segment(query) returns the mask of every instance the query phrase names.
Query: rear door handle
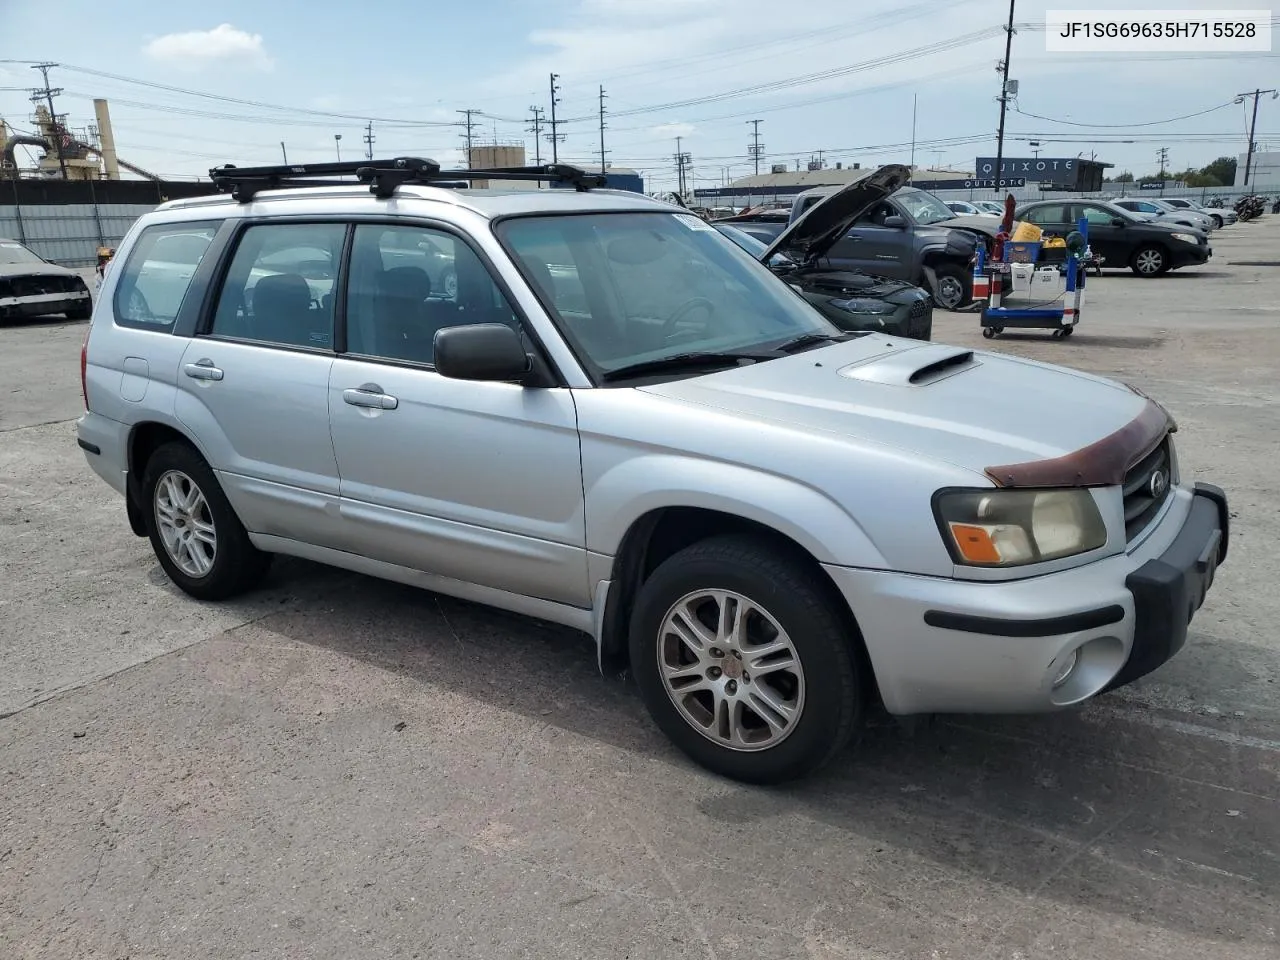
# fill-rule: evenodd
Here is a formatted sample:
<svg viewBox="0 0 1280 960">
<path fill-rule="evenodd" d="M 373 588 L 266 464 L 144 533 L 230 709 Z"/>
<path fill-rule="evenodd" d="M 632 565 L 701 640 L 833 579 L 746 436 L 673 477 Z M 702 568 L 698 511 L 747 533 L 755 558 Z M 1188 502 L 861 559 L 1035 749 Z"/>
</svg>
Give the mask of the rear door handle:
<svg viewBox="0 0 1280 960">
<path fill-rule="evenodd" d="M 199 380 L 220 381 L 224 378 L 224 371 L 214 366 L 212 361 L 208 359 L 200 359 L 202 360 L 184 365 L 184 372 L 188 377 Z"/>
<path fill-rule="evenodd" d="M 359 407 L 375 409 L 392 410 L 397 409 L 399 401 L 396 397 L 383 393 L 379 386 L 372 384 L 365 384 L 358 388 L 349 388 L 343 390 L 343 400 L 348 404 Z"/>
</svg>

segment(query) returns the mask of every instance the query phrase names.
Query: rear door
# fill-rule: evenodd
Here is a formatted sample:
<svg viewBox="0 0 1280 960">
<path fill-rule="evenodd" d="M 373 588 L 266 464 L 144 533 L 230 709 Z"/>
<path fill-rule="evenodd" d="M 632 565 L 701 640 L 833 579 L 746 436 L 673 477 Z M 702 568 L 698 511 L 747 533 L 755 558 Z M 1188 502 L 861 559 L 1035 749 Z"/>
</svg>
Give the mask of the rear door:
<svg viewBox="0 0 1280 960">
<path fill-rule="evenodd" d="M 189 341 L 178 370 L 176 415 L 189 428 L 247 530 L 320 545 L 335 545 L 339 537 L 337 465 L 329 432 L 328 381 L 333 361 L 334 288 L 348 226 L 337 222 L 277 222 L 249 224 L 239 236 L 206 326 Z"/>
</svg>

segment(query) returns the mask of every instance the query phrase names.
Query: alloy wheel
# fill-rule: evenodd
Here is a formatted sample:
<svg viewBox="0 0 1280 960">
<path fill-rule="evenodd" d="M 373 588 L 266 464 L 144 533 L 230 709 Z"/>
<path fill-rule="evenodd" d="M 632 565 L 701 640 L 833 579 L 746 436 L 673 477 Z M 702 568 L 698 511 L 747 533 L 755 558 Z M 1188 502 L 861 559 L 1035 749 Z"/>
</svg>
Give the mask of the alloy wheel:
<svg viewBox="0 0 1280 960">
<path fill-rule="evenodd" d="M 721 746 L 738 751 L 758 751 L 776 746 L 794 731 L 804 709 L 805 683 L 799 656 L 785 630 L 768 611 L 742 594 L 725 590 L 700 590 L 680 598 L 665 615 L 659 630 L 657 658 L 664 689 L 684 720 L 704 737 Z"/>
<path fill-rule="evenodd" d="M 945 309 L 953 309 L 962 303 L 964 295 L 964 286 L 957 278 L 950 276 L 943 276 L 938 279 L 938 303 Z"/>
<path fill-rule="evenodd" d="M 212 568 L 216 557 L 217 535 L 211 512 L 204 494 L 190 476 L 178 470 L 170 470 L 163 474 L 156 483 L 153 504 L 157 529 L 168 556 L 183 573 L 195 578 L 204 577 Z"/>
<path fill-rule="evenodd" d="M 1139 272 L 1146 275 L 1158 273 L 1163 265 L 1163 255 L 1156 249 L 1146 249 L 1139 252 L 1135 259 L 1136 266 Z"/>
</svg>

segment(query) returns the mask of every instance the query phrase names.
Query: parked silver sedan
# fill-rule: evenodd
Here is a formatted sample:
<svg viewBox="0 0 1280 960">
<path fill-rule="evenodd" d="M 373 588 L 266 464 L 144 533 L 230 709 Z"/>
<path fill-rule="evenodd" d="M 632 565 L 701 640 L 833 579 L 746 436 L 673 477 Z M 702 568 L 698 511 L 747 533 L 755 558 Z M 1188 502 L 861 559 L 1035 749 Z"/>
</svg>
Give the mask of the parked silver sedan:
<svg viewBox="0 0 1280 960">
<path fill-rule="evenodd" d="M 994 353 L 839 330 L 762 265 L 698 217 L 642 196 L 594 189 L 592 177 L 562 166 L 538 174 L 579 188 L 488 192 L 432 185 L 466 178 L 427 161 L 399 159 L 317 169 L 321 180 L 341 171 L 371 183 L 305 187 L 306 166 L 212 171 L 233 196 L 169 202 L 136 222 L 107 275 L 81 358 L 85 404 L 77 435 L 90 467 L 123 495 L 129 522 L 179 588 L 202 601 L 229 598 L 260 583 L 274 553 L 302 557 L 562 623 L 592 636 L 603 669 L 629 668 L 657 725 L 708 769 L 749 782 L 774 782 L 804 775 L 841 751 L 876 702 L 892 713 L 1056 711 L 1148 674 L 1178 651 L 1228 549 L 1228 510 L 1224 492 L 1182 474 L 1165 408 L 1121 383 Z M 172 272 L 151 269 L 168 236 L 205 237 L 180 297 L 171 296 Z M 909 169 L 895 165 L 863 173 L 871 204 L 907 182 Z M 403 251 L 424 251 L 456 272 L 456 295 L 439 297 L 426 269 Z M 175 309 L 132 314 L 157 284 Z M 806 215 L 819 225 L 829 213 L 820 202 Z"/>
</svg>

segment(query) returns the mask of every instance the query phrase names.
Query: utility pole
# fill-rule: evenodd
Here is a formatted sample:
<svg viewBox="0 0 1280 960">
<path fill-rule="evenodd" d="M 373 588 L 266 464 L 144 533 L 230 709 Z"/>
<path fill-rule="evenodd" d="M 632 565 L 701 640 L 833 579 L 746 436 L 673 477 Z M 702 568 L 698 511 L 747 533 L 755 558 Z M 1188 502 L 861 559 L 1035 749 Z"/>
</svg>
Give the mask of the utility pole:
<svg viewBox="0 0 1280 960">
<path fill-rule="evenodd" d="M 43 98 L 47 106 L 50 121 L 62 178 L 67 180 L 67 172 L 64 154 L 63 141 L 65 130 L 58 121 L 53 98 L 63 92 L 61 88 L 52 89 L 49 84 L 49 70 L 58 64 L 46 62 L 31 66 L 32 68 L 41 71 L 44 83 L 43 90 L 39 91 L 32 97 L 33 102 Z"/>
<path fill-rule="evenodd" d="M 560 78 L 558 73 L 550 73 L 550 119 L 549 123 L 551 132 L 548 138 L 552 147 L 552 164 L 558 163 L 558 144 L 564 137 L 558 131 L 559 123 L 556 112 L 556 107 L 560 100 L 558 93 L 560 88 L 556 81 Z"/>
<path fill-rule="evenodd" d="M 535 157 L 535 164 L 541 167 L 542 161 L 540 150 L 541 148 L 541 132 L 543 121 L 543 108 L 536 106 L 530 106 L 531 115 L 530 126 L 526 129 L 534 134 Z"/>
<path fill-rule="evenodd" d="M 458 110 L 457 112 L 464 115 L 465 119 L 464 124 L 465 130 L 462 135 L 465 144 L 466 158 L 466 166 L 469 170 L 472 166 L 473 130 L 474 127 L 473 114 L 479 112 L 473 109 Z"/>
<path fill-rule="evenodd" d="M 1160 190 L 1163 195 L 1165 187 L 1166 168 L 1168 159 L 1168 147 L 1162 147 L 1157 152 L 1157 156 L 1159 163 L 1159 176 Z"/>
<path fill-rule="evenodd" d="M 1004 135 L 1007 107 L 1009 96 L 1009 71 L 1014 18 L 1015 0 L 1010 0 L 1008 23 L 1006 29 L 1006 47 L 1004 59 L 1001 65 L 1002 84 L 1000 98 L 1000 113 L 997 146 L 997 161 L 995 173 L 995 193 L 999 195 L 1001 188 Z"/>
<path fill-rule="evenodd" d="M 919 94 L 913 94 L 912 131 L 911 150 L 909 167 L 913 172 L 915 166 L 914 161 L 916 145 L 918 95 Z"/>
<path fill-rule="evenodd" d="M 753 128 L 753 137 L 752 142 L 749 146 L 749 155 L 754 161 L 755 175 L 759 176 L 760 168 L 760 160 L 763 154 L 763 145 L 759 140 L 759 126 L 762 121 L 758 119 L 747 121 Z"/>
<path fill-rule="evenodd" d="M 1255 134 L 1259 99 L 1262 94 L 1271 93 L 1274 99 L 1278 94 L 1276 89 L 1255 89 L 1255 91 L 1238 94 L 1235 102 L 1242 103 L 1248 98 L 1253 98 L 1253 106 L 1249 137 L 1243 186 L 1248 186 L 1251 173 L 1252 158 L 1255 151 Z"/>
<path fill-rule="evenodd" d="M 604 132 L 606 128 L 605 117 L 606 109 L 605 105 L 606 93 L 602 84 L 599 88 L 599 119 L 600 155 L 601 173 L 603 176 L 606 172 L 606 158 L 605 139 Z"/>
<path fill-rule="evenodd" d="M 686 171 L 691 159 L 691 155 L 682 151 L 682 137 L 676 137 L 676 142 L 677 150 L 675 156 L 677 171 L 678 192 L 682 199 L 686 191 Z"/>
<path fill-rule="evenodd" d="M 373 158 L 373 145 L 375 141 L 375 137 L 373 133 L 373 124 L 370 120 L 366 126 L 366 131 L 363 139 L 366 146 L 366 159 L 371 161 Z"/>
<path fill-rule="evenodd" d="M 280 142 L 282 153 L 282 158 L 283 162 L 286 166 L 288 165 L 287 154 L 284 141 Z"/>
</svg>

